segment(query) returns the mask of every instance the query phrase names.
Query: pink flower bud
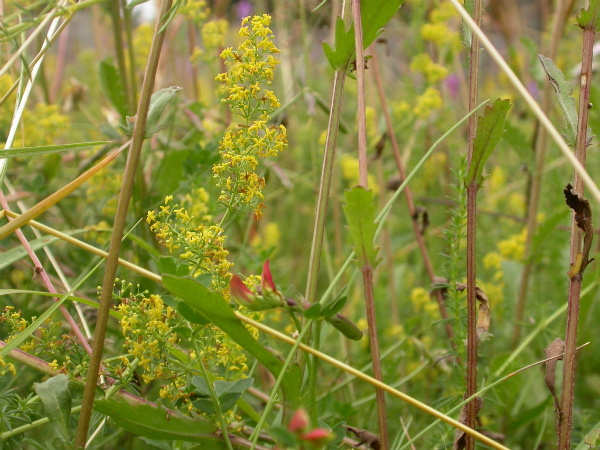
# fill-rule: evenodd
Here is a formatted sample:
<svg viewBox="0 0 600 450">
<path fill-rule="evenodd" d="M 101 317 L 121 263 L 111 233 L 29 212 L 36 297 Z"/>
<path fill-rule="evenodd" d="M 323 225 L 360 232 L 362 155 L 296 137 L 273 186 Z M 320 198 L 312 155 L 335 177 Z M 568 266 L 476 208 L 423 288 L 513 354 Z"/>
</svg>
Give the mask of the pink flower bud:
<svg viewBox="0 0 600 450">
<path fill-rule="evenodd" d="M 322 446 L 329 442 L 333 439 L 334 435 L 329 431 L 321 428 L 317 428 L 312 430 L 309 432 L 301 436 L 300 439 L 307 442 L 313 446 Z"/>
<path fill-rule="evenodd" d="M 244 283 L 240 277 L 236 275 L 233 275 L 230 284 L 230 288 L 231 294 L 237 303 L 243 306 L 250 307 L 254 302 L 256 296 Z"/>
<path fill-rule="evenodd" d="M 264 264 L 263 268 L 263 272 L 261 278 L 261 285 L 263 293 L 270 292 L 276 292 L 277 290 L 273 280 L 269 265 L 269 260 L 267 259 Z"/>
<path fill-rule="evenodd" d="M 279 306 L 283 305 L 283 297 L 280 292 L 278 292 L 274 282 L 272 276 L 269 265 L 269 260 L 266 260 L 263 267 L 263 272 L 261 278 L 261 293 L 266 301 L 274 306 Z"/>
<path fill-rule="evenodd" d="M 309 418 L 307 413 L 303 408 L 296 410 L 291 419 L 288 425 L 288 430 L 292 432 L 303 432 L 308 428 L 309 424 Z"/>
</svg>

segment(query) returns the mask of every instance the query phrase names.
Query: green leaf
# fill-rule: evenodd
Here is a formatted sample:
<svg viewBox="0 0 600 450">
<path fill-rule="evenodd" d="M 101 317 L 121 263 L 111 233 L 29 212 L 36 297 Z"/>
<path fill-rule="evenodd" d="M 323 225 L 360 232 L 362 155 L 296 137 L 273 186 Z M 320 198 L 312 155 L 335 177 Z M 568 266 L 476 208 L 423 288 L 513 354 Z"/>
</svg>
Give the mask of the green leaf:
<svg viewBox="0 0 600 450">
<path fill-rule="evenodd" d="M 173 99 L 176 93 L 182 90 L 182 88 L 178 86 L 172 86 L 170 87 L 161 89 L 153 94 L 151 98 L 146 123 L 146 129 L 145 134 L 147 138 L 159 130 L 159 121 L 165 109 Z"/>
<path fill-rule="evenodd" d="M 157 265 L 160 272 L 182 277 L 189 275 L 189 269 L 186 264 L 182 264 L 175 258 L 171 256 L 160 256 L 157 260 Z"/>
<path fill-rule="evenodd" d="M 183 300 L 189 306 L 223 331 L 232 339 L 264 365 L 276 378 L 279 374 L 283 366 L 282 362 L 255 340 L 245 327 L 235 315 L 232 309 L 219 293 L 209 290 L 204 286 L 196 281 L 188 278 L 181 278 L 166 274 L 161 278 L 166 289 Z M 285 398 L 295 409 L 299 404 L 299 399 L 301 380 L 301 373 L 298 366 L 292 365 L 281 383 Z"/>
<path fill-rule="evenodd" d="M 330 304 L 324 307 L 322 314 L 325 317 L 329 317 L 334 315 L 340 312 L 346 304 L 348 297 L 344 295 L 345 296 L 339 296 Z"/>
<path fill-rule="evenodd" d="M 218 429 L 212 422 L 206 419 L 198 418 L 193 419 L 178 412 L 171 411 L 161 407 L 156 407 L 149 404 L 132 404 L 122 398 L 115 397 L 108 399 L 100 399 L 95 401 L 94 408 L 101 413 L 107 415 L 126 431 L 153 439 L 201 442 L 211 449 L 226 449 L 223 440 L 218 437 L 216 433 Z"/>
<path fill-rule="evenodd" d="M 313 319 L 313 320 L 317 319 L 321 317 L 321 306 L 319 303 L 315 303 L 304 312 L 304 317 L 307 319 Z"/>
<path fill-rule="evenodd" d="M 128 112 L 127 99 L 123 83 L 119 74 L 111 58 L 108 58 L 100 62 L 99 69 L 99 75 L 100 87 L 102 92 L 110 103 L 124 120 Z"/>
<path fill-rule="evenodd" d="M 0 260 L 0 270 L 12 265 L 16 262 L 27 256 L 27 253 L 23 246 L 19 246 L 2 253 Z M 29 242 L 32 249 L 35 251 L 40 249 L 55 241 L 59 240 L 60 238 L 53 236 L 46 236 L 31 241 Z M 72 236 L 89 232 L 89 230 L 78 229 L 64 234 Z"/>
<path fill-rule="evenodd" d="M 503 135 L 506 117 L 507 113 L 511 106 L 510 100 L 505 100 L 497 99 L 492 106 L 486 106 L 483 115 L 478 118 L 477 126 L 477 130 L 473 145 L 473 154 L 470 166 L 467 174 L 465 178 L 465 187 L 474 182 L 478 188 L 483 180 L 483 169 L 486 162 L 493 152 Z"/>
<path fill-rule="evenodd" d="M 577 112 L 575 104 L 575 100 L 571 95 L 573 91 L 573 85 L 566 81 L 562 72 L 557 68 L 552 59 L 539 55 L 540 61 L 549 78 L 549 81 L 555 91 L 558 102 L 566 122 L 564 129 L 564 136 L 568 145 L 574 148 L 576 141 L 578 118 Z"/>
<path fill-rule="evenodd" d="M 184 319 L 191 323 L 197 324 L 202 326 L 211 322 L 204 317 L 204 316 L 183 301 L 177 303 L 176 310 Z"/>
<path fill-rule="evenodd" d="M 57 153 L 73 150 L 81 150 L 96 146 L 110 144 L 112 141 L 94 141 L 90 142 L 77 143 L 58 145 L 52 145 L 33 147 L 12 148 L 7 150 L 0 150 L 0 157 L 3 158 L 25 157 L 39 155 Z"/>
<path fill-rule="evenodd" d="M 347 318 L 341 314 L 337 314 L 330 317 L 326 317 L 325 320 L 349 339 L 356 341 L 360 341 L 362 339 L 363 335 L 362 331 L 352 322 Z"/>
<path fill-rule="evenodd" d="M 66 445 L 70 447 L 71 441 L 69 431 L 69 426 L 72 398 L 68 388 L 69 379 L 67 375 L 63 374 L 58 375 L 50 378 L 42 383 L 38 383 L 34 384 L 34 388 L 39 397 L 44 409 L 45 413 L 49 419 L 54 429 L 55 435 Z"/>
<path fill-rule="evenodd" d="M 157 193 L 163 196 L 175 191 L 179 188 L 179 184 L 182 179 L 184 179 L 185 163 L 190 156 L 191 150 L 177 150 L 171 149 L 167 151 L 162 159 L 160 167 L 156 172 L 156 175 L 152 184 L 152 189 Z"/>
<path fill-rule="evenodd" d="M 346 204 L 343 207 L 346 218 L 348 223 L 348 227 L 352 238 L 359 268 L 370 265 L 374 268 L 377 264 L 377 256 L 378 248 L 375 248 L 373 243 L 376 231 L 375 214 L 375 204 L 373 201 L 371 190 L 367 190 L 360 186 L 345 191 Z"/>
<path fill-rule="evenodd" d="M 594 449 L 597 445 L 598 441 L 600 441 L 600 428 L 597 428 L 585 436 L 584 441 L 584 443 Z"/>
<path fill-rule="evenodd" d="M 598 27 L 600 18 L 600 0 L 590 0 L 588 9 L 581 9 L 581 11 L 577 18 L 578 25 L 583 29 L 588 29 L 592 28 L 596 32 L 598 31 Z"/>
<path fill-rule="evenodd" d="M 365 49 L 383 32 L 383 28 L 397 12 L 404 0 L 387 0 L 385 1 L 365 1 L 361 3 L 361 17 L 363 32 L 363 45 Z M 355 40 L 354 25 L 353 23 L 347 31 L 343 20 L 339 16 L 336 21 L 335 30 L 335 50 L 328 44 L 324 42 L 323 47 L 326 56 L 334 70 L 346 70 L 351 62 L 355 57 Z"/>
</svg>

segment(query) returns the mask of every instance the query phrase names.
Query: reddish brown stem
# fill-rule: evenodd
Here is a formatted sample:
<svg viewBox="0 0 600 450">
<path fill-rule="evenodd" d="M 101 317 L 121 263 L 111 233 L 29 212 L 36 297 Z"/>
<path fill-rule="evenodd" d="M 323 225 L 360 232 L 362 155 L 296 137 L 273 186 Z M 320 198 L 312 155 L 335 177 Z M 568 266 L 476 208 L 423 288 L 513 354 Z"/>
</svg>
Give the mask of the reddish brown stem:
<svg viewBox="0 0 600 450">
<path fill-rule="evenodd" d="M 388 133 L 392 147 L 395 161 L 398 172 L 403 181 L 406 177 L 406 172 L 401 157 L 391 118 L 389 114 L 381 77 L 375 48 L 373 46 L 371 63 L 385 120 Z M 432 285 L 435 283 L 435 274 L 431 260 L 429 256 L 424 237 L 422 233 L 419 225 L 411 189 L 407 185 L 404 190 L 404 193 L 411 218 L 414 235 L 420 250 L 429 280 Z M 438 303 L 441 316 L 445 323 L 446 333 L 454 348 L 456 348 L 453 338 L 454 335 L 451 324 L 448 320 L 448 316 L 444 301 L 443 292 L 439 289 L 435 289 L 435 295 Z"/>
<path fill-rule="evenodd" d="M 561 408 L 561 415 L 559 419 L 558 442 L 558 450 L 570 450 L 572 424 L 572 414 L 574 391 L 576 363 L 575 359 L 582 276 L 581 271 L 570 279 L 565 346 Z M 591 86 L 593 49 L 595 31 L 593 21 L 583 32 L 582 67 L 581 71 L 577 137 L 575 151 L 575 155 L 584 168 L 586 159 L 588 116 Z M 571 244 L 570 258 L 573 265 L 577 254 L 581 251 L 582 237 L 582 231 L 577 226 L 573 215 L 572 223 Z M 577 192 L 583 195 L 584 187 L 583 180 L 575 172 L 574 185 Z"/>
<path fill-rule="evenodd" d="M 369 265 L 364 265 L 362 269 L 364 290 L 366 302 L 366 308 L 368 327 L 370 352 L 371 353 L 374 378 L 379 381 L 383 381 L 380 359 L 375 310 L 375 306 L 373 294 L 373 268 Z M 376 398 L 378 413 L 379 433 L 381 448 L 383 450 L 388 450 L 387 418 L 384 393 L 382 389 L 376 387 Z"/>
<path fill-rule="evenodd" d="M 466 263 L 467 267 L 467 355 L 466 392 L 467 398 L 473 396 L 477 391 L 477 347 L 476 324 L 477 319 L 476 302 L 476 198 L 478 187 L 473 181 L 467 188 L 467 235 L 466 239 L 467 251 Z M 479 54 L 479 41 L 473 33 L 471 40 L 469 66 L 469 112 L 477 106 L 478 90 Z M 468 126 L 468 146 L 467 159 L 470 166 L 473 154 L 473 145 L 476 133 L 477 121 L 476 115 L 470 115 Z M 466 425 L 474 429 L 476 424 L 476 402 L 472 401 L 467 404 L 467 416 Z M 478 27 L 481 23 L 482 13 L 482 0 L 475 0 L 473 18 Z M 466 450 L 475 450 L 475 439 L 467 434 L 465 444 Z"/>
<path fill-rule="evenodd" d="M 57 294 L 57 293 L 48 275 L 42 266 L 40 261 L 21 230 L 17 229 L 15 233 L 29 256 L 35 267 L 35 274 L 41 278 L 48 291 L 53 294 Z M 61 312 L 71 327 L 74 333 L 88 355 L 91 355 L 92 350 L 85 336 L 65 306 L 61 305 L 59 308 Z M 0 203 L 5 211 L 10 211 L 9 206 L 3 192 L 0 191 Z M 7 219 L 10 221 L 15 220 L 7 215 Z M 55 297 L 53 301 L 58 301 L 59 297 Z"/>
</svg>

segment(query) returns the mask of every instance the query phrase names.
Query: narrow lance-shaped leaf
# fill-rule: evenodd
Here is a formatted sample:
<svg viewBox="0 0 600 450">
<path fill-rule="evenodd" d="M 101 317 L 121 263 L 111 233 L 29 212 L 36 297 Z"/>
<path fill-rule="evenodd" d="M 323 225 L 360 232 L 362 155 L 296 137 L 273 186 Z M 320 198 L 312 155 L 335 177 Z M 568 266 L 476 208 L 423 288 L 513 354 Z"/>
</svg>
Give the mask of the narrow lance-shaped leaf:
<svg viewBox="0 0 600 450">
<path fill-rule="evenodd" d="M 365 1 L 361 2 L 361 17 L 363 32 L 363 40 L 364 48 L 366 48 L 383 32 L 383 28 L 391 19 L 396 13 L 404 0 L 387 0 L 385 1 Z M 343 20 L 339 16 L 336 21 L 335 38 L 335 50 L 328 44 L 323 41 L 323 49 L 327 58 L 334 70 L 345 70 L 349 65 L 355 55 L 355 46 L 354 25 L 353 23 L 347 31 Z"/>
<path fill-rule="evenodd" d="M 101 90 L 111 104 L 118 112 L 122 119 L 124 119 L 128 113 L 127 108 L 127 102 L 123 83 L 119 74 L 111 58 L 109 58 L 100 62 L 99 69 L 99 77 Z"/>
<path fill-rule="evenodd" d="M 581 11 L 577 18 L 578 25 L 583 29 L 592 29 L 597 32 L 600 24 L 600 0 L 590 0 L 588 9 L 581 9 Z"/>
<path fill-rule="evenodd" d="M 375 248 L 373 244 L 377 227 L 375 221 L 375 206 L 372 196 L 372 191 L 357 186 L 345 192 L 346 203 L 343 207 L 346 217 L 353 242 L 359 268 L 369 264 L 374 268 L 377 264 L 377 256 L 378 248 Z"/>
<path fill-rule="evenodd" d="M 555 91 L 558 102 L 566 122 L 564 129 L 564 136 L 568 145 L 574 148 L 576 140 L 578 117 L 574 98 L 572 96 L 573 88 L 572 84 L 565 80 L 563 73 L 557 68 L 552 59 L 539 55 L 540 61 L 549 78 L 549 81 Z"/>
<path fill-rule="evenodd" d="M 276 378 L 279 374 L 283 366 L 282 362 L 255 340 L 245 327 L 235 315 L 232 309 L 219 293 L 209 290 L 204 286 L 192 279 L 176 277 L 171 275 L 163 274 L 162 279 L 165 288 L 181 299 L 194 310 L 201 314 L 205 319 L 214 324 L 226 333 L 233 340 L 263 364 Z M 294 407 L 298 407 L 301 381 L 301 376 L 298 366 L 293 365 L 288 368 L 288 372 L 281 383 L 285 398 Z"/>
<path fill-rule="evenodd" d="M 478 118 L 476 134 L 473 145 L 473 153 L 468 172 L 465 178 L 465 186 L 469 186 L 472 182 L 479 188 L 483 180 L 483 169 L 486 163 L 504 134 L 504 127 L 507 113 L 511 105 L 509 100 L 497 99 L 492 106 L 486 106 L 483 115 Z"/>
<path fill-rule="evenodd" d="M 34 388 L 38 395 L 43 406 L 44 411 L 53 427 L 56 436 L 65 444 L 69 446 L 71 441 L 69 431 L 70 412 L 71 408 L 72 398 L 68 388 L 69 379 L 67 375 L 63 374 L 58 375 L 50 378 L 42 383 L 35 384 Z"/>
<path fill-rule="evenodd" d="M 31 147 L 12 148 L 7 150 L 0 150 L 0 157 L 5 158 L 26 157 L 47 154 L 63 152 L 71 150 L 81 150 L 96 146 L 110 144 L 112 141 L 95 141 L 91 142 L 75 143 L 70 144 L 54 145 Z"/>
</svg>

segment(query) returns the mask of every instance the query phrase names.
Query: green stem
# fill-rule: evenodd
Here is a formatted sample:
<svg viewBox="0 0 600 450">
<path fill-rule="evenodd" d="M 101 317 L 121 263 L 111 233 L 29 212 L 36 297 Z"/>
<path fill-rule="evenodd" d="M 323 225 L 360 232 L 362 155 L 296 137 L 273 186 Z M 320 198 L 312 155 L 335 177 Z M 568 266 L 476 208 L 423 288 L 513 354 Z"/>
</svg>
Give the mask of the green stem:
<svg viewBox="0 0 600 450">
<path fill-rule="evenodd" d="M 548 134 L 538 121 L 537 127 L 537 138 L 535 144 L 535 167 L 529 192 L 527 216 L 527 230 L 524 255 L 525 263 L 520 283 L 515 314 L 512 342 L 513 347 L 517 346 L 520 336 L 529 284 L 535 261 L 532 257 L 533 238 L 537 225 L 537 217 L 547 149 Z M 551 42 L 546 56 L 554 60 L 556 56 L 559 42 L 566 24 L 566 19 L 573 4 L 572 0 L 564 6 L 565 0 L 559 0 L 556 4 L 556 10 L 551 32 Z M 545 83 L 542 93 L 542 110 L 547 114 L 551 107 L 551 83 Z"/>
<path fill-rule="evenodd" d="M 111 19 L 114 42 L 117 64 L 126 99 L 129 110 L 129 114 L 133 114 L 135 106 L 131 97 L 128 85 L 127 69 L 126 69 L 124 45 L 121 27 L 120 3 L 117 1 L 112 1 L 108 3 L 109 12 Z M 130 70 L 134 70 L 132 66 Z"/>
<path fill-rule="evenodd" d="M 119 253 L 129 205 L 142 146 L 144 139 L 146 121 L 152 92 L 165 33 L 159 33 L 164 19 L 172 4 L 172 0 L 163 0 L 160 14 L 158 16 L 155 31 L 145 75 L 130 149 L 128 157 L 113 228 L 113 232 L 106 264 L 106 269 L 102 287 L 102 292 L 93 343 L 93 351 L 89 366 L 89 370 L 83 395 L 82 407 L 75 442 L 75 448 L 85 448 L 93 405 L 98 375 L 111 303 L 111 296 L 118 263 Z"/>
<path fill-rule="evenodd" d="M 196 350 L 197 359 L 203 376 L 206 382 L 207 387 L 209 391 L 214 408 L 221 427 L 221 431 L 227 447 L 229 450 L 233 450 L 228 431 L 226 423 L 221 410 L 216 392 L 214 388 L 213 383 L 209 376 L 208 372 L 201 358 L 202 353 L 198 345 L 198 340 L 194 340 L 194 346 Z"/>
</svg>

